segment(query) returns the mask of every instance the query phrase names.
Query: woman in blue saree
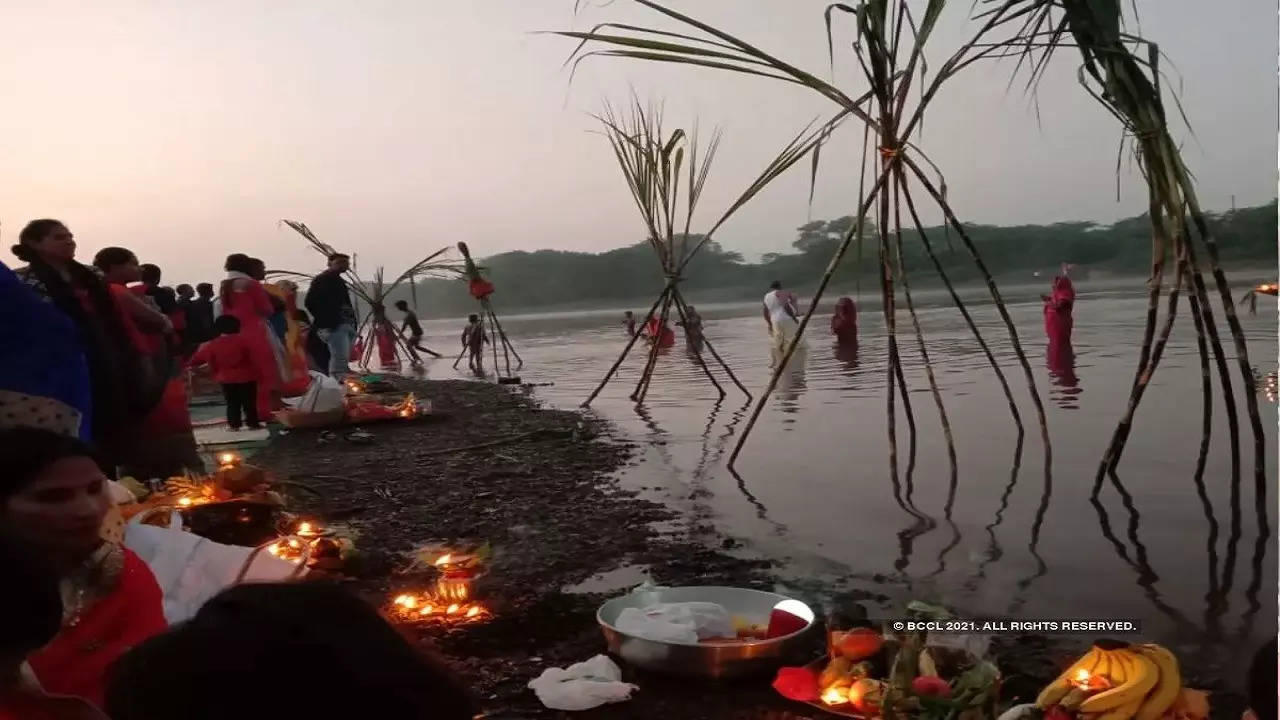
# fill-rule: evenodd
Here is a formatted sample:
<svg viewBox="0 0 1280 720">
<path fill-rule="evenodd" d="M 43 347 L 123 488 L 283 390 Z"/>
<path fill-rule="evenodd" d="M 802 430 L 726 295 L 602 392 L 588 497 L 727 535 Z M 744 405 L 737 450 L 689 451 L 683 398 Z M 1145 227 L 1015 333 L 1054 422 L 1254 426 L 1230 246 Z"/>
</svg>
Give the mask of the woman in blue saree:
<svg viewBox="0 0 1280 720">
<path fill-rule="evenodd" d="M 8 267 L 0 262 L 0 335 L 5 339 L 0 345 L 0 427 L 18 425 L 42 427 L 77 436 L 91 442 L 91 391 L 88 366 L 79 331 L 73 321 L 53 304 L 42 300 Z"/>
</svg>

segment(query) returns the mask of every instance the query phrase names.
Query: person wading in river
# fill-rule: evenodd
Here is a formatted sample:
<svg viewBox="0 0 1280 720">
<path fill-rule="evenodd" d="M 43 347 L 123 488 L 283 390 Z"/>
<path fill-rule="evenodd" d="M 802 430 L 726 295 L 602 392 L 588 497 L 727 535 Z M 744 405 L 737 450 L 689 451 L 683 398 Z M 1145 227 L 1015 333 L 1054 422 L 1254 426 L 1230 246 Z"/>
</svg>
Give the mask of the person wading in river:
<svg viewBox="0 0 1280 720">
<path fill-rule="evenodd" d="M 401 300 L 395 303 L 395 307 L 405 314 L 400 333 L 405 340 L 415 366 L 421 366 L 422 362 L 417 353 L 419 350 L 437 358 L 441 357 L 440 354 L 422 345 L 424 334 L 416 313 L 410 309 L 406 301 Z"/>
<path fill-rule="evenodd" d="M 762 312 L 772 340 L 771 351 L 771 367 L 776 367 L 784 355 L 799 326 L 799 321 L 792 294 L 782 290 L 782 284 L 776 280 L 771 283 L 769 292 L 764 296 Z"/>
</svg>

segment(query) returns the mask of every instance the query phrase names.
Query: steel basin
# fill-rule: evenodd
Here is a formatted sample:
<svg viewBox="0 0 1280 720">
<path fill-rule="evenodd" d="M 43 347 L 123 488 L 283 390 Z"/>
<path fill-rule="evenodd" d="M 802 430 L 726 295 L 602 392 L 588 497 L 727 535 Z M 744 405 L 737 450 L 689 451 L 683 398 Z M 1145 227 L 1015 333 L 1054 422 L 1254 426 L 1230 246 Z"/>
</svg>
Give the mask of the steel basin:
<svg viewBox="0 0 1280 720">
<path fill-rule="evenodd" d="M 633 667 L 666 674 L 715 678 L 726 678 L 768 674 L 785 664 L 805 664 L 804 646 L 807 634 L 814 629 L 813 611 L 803 603 L 776 593 L 740 588 L 713 586 L 688 586 L 684 587 L 644 589 L 605 602 L 598 610 L 597 617 L 611 653 Z M 691 602 L 696 601 L 718 603 L 732 616 L 740 616 L 760 625 L 767 625 L 772 610 L 784 600 L 807 612 L 808 623 L 803 629 L 782 637 L 728 644 L 672 643 L 644 639 L 620 632 L 613 624 L 625 608 L 642 608 L 658 603 Z"/>
</svg>

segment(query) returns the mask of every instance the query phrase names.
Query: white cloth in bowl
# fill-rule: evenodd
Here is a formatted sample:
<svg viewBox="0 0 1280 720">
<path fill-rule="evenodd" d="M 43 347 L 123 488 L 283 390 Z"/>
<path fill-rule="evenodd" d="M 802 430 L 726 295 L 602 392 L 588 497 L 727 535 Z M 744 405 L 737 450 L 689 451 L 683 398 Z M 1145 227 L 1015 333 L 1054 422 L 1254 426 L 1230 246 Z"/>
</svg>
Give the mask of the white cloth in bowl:
<svg viewBox="0 0 1280 720">
<path fill-rule="evenodd" d="M 681 602 L 677 603 L 660 603 L 640 608 L 626 608 L 619 615 L 614 625 L 621 633 L 648 640 L 673 643 L 697 643 L 700 639 L 715 638 L 733 638 L 736 633 L 727 610 L 719 604 L 707 602 Z"/>
</svg>

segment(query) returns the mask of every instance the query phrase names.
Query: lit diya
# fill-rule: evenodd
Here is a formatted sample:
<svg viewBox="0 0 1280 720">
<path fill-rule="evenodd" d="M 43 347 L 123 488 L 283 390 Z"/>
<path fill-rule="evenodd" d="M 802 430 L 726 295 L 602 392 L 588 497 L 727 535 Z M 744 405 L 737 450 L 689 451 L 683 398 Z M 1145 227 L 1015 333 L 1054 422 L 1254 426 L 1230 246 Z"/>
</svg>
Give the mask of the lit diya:
<svg viewBox="0 0 1280 720">
<path fill-rule="evenodd" d="M 392 605 L 397 615 L 406 620 L 433 618 L 449 621 L 469 621 L 478 619 L 489 614 L 485 607 L 477 603 L 455 602 L 433 596 L 407 593 L 395 596 Z"/>
<path fill-rule="evenodd" d="M 220 469 L 230 469 L 236 467 L 242 463 L 242 458 L 238 453 L 227 451 L 218 454 L 217 458 Z"/>
</svg>

